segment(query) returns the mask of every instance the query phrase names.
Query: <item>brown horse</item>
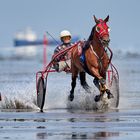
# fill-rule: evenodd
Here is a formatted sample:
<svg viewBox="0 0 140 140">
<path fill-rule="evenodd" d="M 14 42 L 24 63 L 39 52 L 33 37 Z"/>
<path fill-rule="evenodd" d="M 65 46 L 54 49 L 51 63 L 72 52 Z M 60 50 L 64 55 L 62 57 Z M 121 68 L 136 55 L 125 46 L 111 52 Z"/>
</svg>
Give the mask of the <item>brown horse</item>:
<svg viewBox="0 0 140 140">
<path fill-rule="evenodd" d="M 78 54 L 78 50 L 75 46 L 75 49 L 74 47 L 71 53 L 71 64 L 72 80 L 71 85 L 72 87 L 70 92 L 69 99 L 71 101 L 73 101 L 74 97 L 74 89 L 76 85 L 76 79 L 78 75 L 78 73 L 80 74 L 80 78 L 81 84 L 85 90 L 89 91 L 89 87 L 86 81 L 86 72 L 95 78 L 94 79 L 93 81 L 95 85 L 100 91 L 100 95 L 96 95 L 95 98 L 95 100 L 96 102 L 100 100 L 104 92 L 105 93 L 106 92 L 108 96 L 108 99 L 113 98 L 113 96 L 110 91 L 107 87 L 106 82 L 106 73 L 109 66 L 109 57 L 107 53 L 106 46 L 108 46 L 110 41 L 109 34 L 109 28 L 106 23 L 107 23 L 109 19 L 109 14 L 104 20 L 100 19 L 97 19 L 94 15 L 94 19 L 96 23 L 96 24 L 92 29 L 91 33 L 88 39 L 83 47 L 83 51 L 82 55 L 83 55 L 85 59 L 83 64 L 80 60 L 80 56 Z"/>
</svg>

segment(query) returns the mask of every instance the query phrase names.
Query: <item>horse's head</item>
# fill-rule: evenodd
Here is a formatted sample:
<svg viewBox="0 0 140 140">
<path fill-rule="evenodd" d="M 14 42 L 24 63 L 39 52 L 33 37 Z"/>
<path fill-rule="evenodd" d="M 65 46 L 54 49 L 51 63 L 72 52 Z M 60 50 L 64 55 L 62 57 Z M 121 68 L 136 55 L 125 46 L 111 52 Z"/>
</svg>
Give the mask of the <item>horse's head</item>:
<svg viewBox="0 0 140 140">
<path fill-rule="evenodd" d="M 107 23 L 109 19 L 109 14 L 104 20 L 100 19 L 97 19 L 94 15 L 94 19 L 96 23 L 95 28 L 95 34 L 97 37 L 105 47 L 109 45 L 110 40 L 109 36 L 109 32 L 110 30 L 107 24 L 105 23 Z"/>
</svg>

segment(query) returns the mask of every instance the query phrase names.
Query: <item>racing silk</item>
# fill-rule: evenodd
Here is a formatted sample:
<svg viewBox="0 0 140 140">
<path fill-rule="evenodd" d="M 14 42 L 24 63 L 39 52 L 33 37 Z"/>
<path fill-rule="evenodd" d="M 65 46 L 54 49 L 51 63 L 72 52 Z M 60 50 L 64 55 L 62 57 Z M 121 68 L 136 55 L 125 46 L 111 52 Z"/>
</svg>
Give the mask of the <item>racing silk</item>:
<svg viewBox="0 0 140 140">
<path fill-rule="evenodd" d="M 55 54 L 67 48 L 68 47 L 72 46 L 72 43 L 64 43 L 59 46 L 58 45 L 54 51 L 54 55 Z M 67 52 L 55 60 L 57 61 L 57 62 L 61 60 L 65 60 L 70 59 L 68 53 Z"/>
</svg>

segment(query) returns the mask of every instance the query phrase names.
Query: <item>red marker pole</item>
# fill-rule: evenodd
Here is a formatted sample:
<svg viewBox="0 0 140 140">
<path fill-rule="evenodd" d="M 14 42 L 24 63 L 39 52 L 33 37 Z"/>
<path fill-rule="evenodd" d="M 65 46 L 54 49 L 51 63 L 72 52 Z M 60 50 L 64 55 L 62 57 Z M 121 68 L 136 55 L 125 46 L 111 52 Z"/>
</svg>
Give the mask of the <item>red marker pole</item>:
<svg viewBox="0 0 140 140">
<path fill-rule="evenodd" d="M 47 63 L 47 46 L 48 42 L 47 39 L 46 34 L 44 34 L 43 43 L 43 69 L 45 70 Z"/>
</svg>

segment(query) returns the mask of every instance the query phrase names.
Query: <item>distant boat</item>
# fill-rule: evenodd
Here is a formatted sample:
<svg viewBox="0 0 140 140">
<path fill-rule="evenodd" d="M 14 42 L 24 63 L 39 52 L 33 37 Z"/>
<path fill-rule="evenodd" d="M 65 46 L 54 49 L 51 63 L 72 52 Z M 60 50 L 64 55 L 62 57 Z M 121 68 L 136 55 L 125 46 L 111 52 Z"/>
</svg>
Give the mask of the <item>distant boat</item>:
<svg viewBox="0 0 140 140">
<path fill-rule="evenodd" d="M 43 39 L 38 39 L 36 33 L 29 28 L 28 28 L 24 31 L 22 31 L 15 34 L 14 42 L 14 46 L 16 47 L 25 46 L 32 46 L 41 45 L 45 42 L 44 41 Z M 61 41 L 57 39 L 56 41 L 52 39 L 52 40 L 50 39 L 48 40 L 46 41 L 48 41 L 48 45 L 58 45 L 57 43 L 61 44 Z M 73 36 L 72 38 L 72 42 L 75 42 L 79 40 L 80 38 L 77 36 Z"/>
</svg>

